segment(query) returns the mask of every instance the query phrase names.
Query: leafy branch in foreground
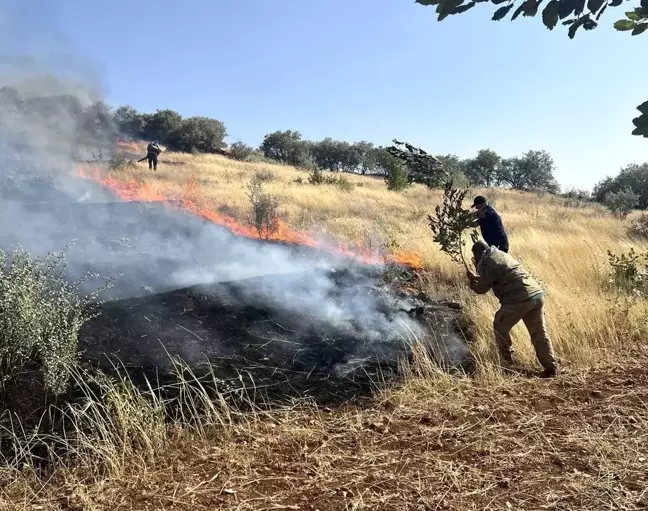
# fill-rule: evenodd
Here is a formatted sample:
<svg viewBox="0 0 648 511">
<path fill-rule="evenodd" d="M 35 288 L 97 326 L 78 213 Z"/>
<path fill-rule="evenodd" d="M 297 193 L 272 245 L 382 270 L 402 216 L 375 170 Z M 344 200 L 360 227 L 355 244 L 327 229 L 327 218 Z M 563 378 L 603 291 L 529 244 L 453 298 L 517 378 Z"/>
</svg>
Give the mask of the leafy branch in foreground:
<svg viewBox="0 0 648 511">
<path fill-rule="evenodd" d="M 428 214 L 429 225 L 434 235 L 434 241 L 439 244 L 442 251 L 450 255 L 453 261 L 464 264 L 467 270 L 469 269 L 463 254 L 463 247 L 465 243 L 463 236 L 464 231 L 471 229 L 475 220 L 474 214 L 469 210 L 464 209 L 462 204 L 469 189 L 460 190 L 453 188 L 453 182 L 448 182 L 445 187 L 442 205 L 437 205 L 435 209 L 435 218 Z M 477 241 L 478 237 L 477 233 L 474 229 L 470 235 L 473 242 Z"/>
<path fill-rule="evenodd" d="M 560 23 L 567 27 L 568 37 L 572 40 L 580 28 L 588 31 L 597 28 L 599 20 L 608 7 L 615 8 L 623 5 L 625 0 L 550 0 L 540 9 L 543 0 L 414 0 L 419 4 L 425 6 L 436 6 L 437 20 L 441 21 L 449 16 L 463 13 L 475 7 L 477 3 L 491 3 L 498 7 L 494 12 L 491 19 L 495 21 L 503 20 L 512 12 L 510 19 L 513 21 L 521 15 L 525 17 L 535 17 L 541 11 L 542 22 L 548 30 L 552 30 Z M 645 33 L 648 29 L 648 0 L 639 0 L 639 5 L 625 12 L 625 19 L 621 19 L 615 22 L 613 26 L 617 31 L 630 32 L 633 37 Z M 631 134 L 648 138 L 648 100 L 637 107 L 641 115 L 632 120 L 635 128 Z"/>
</svg>

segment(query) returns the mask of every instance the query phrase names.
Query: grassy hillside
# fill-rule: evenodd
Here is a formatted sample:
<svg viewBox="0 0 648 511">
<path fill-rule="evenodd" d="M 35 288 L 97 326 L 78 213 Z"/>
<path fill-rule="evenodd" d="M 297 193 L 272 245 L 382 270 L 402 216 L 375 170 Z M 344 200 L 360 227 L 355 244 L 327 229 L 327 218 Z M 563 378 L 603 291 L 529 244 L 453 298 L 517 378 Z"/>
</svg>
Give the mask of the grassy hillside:
<svg viewBox="0 0 648 511">
<path fill-rule="evenodd" d="M 639 509 L 648 507 L 647 472 L 648 391 L 645 300 L 628 298 L 606 289 L 610 270 L 606 252 L 646 251 L 646 244 L 626 237 L 626 223 L 595 207 L 576 208 L 555 197 L 496 190 L 482 190 L 495 204 L 510 234 L 511 250 L 546 287 L 549 328 L 563 372 L 556 380 L 536 380 L 521 374 L 500 374 L 493 362 L 492 321 L 497 305 L 493 296 L 474 297 L 467 289 L 464 270 L 435 247 L 426 220 L 442 196 L 418 185 L 402 193 L 389 192 L 381 179 L 344 175 L 355 186 L 346 191 L 335 185 L 310 185 L 306 171 L 263 163 L 238 163 L 221 157 L 163 153 L 157 173 L 144 165 L 111 171 L 101 178 L 133 199 L 184 199 L 247 224 L 251 213 L 245 185 L 257 172 L 266 175 L 265 191 L 278 196 L 285 222 L 292 229 L 320 232 L 340 241 L 383 250 L 414 252 L 423 258 L 422 279 L 426 292 L 460 299 L 477 340 L 473 348 L 482 362 L 475 378 L 448 377 L 422 356 L 404 368 L 405 380 L 397 386 L 382 385 L 371 402 L 348 404 L 338 409 L 320 408 L 307 401 L 286 404 L 272 411 L 233 409 L 195 385 L 185 387 L 190 405 L 170 422 L 163 421 L 168 405 L 162 400 L 144 400 L 126 381 L 116 384 L 101 382 L 102 396 L 90 395 L 86 404 L 69 412 L 70 421 L 84 427 L 64 441 L 74 456 L 60 459 L 54 470 L 42 474 L 21 465 L 0 470 L 0 509 L 143 509 L 206 510 L 210 509 L 370 510 Z M 522 368 L 537 368 L 524 326 L 517 326 L 514 340 Z"/>
<path fill-rule="evenodd" d="M 248 181 L 257 173 L 266 174 L 268 181 L 263 188 L 280 200 L 282 214 L 289 227 L 330 236 L 343 243 L 354 243 L 375 249 L 419 254 L 422 258 L 427 289 L 430 294 L 452 294 L 464 301 L 480 342 L 479 350 L 486 359 L 490 358 L 493 315 L 497 305 L 494 297 L 476 297 L 468 292 L 464 271 L 441 252 L 433 241 L 427 218 L 441 198 L 440 192 L 417 185 L 401 193 L 388 191 L 382 179 L 343 174 L 354 186 L 349 192 L 334 185 L 312 185 L 308 183 L 308 173 L 296 168 L 263 163 L 240 163 L 218 156 L 175 154 L 163 154 L 157 172 L 149 171 L 146 164 L 108 174 L 117 181 L 129 184 L 129 189 L 144 197 L 188 198 L 206 208 L 233 217 L 241 223 L 250 222 L 251 208 L 246 194 Z M 648 249 L 646 243 L 629 239 L 626 234 L 627 221 L 621 221 L 598 207 L 574 208 L 561 199 L 551 196 L 500 190 L 474 190 L 488 196 L 502 216 L 510 237 L 511 251 L 545 286 L 548 298 L 547 312 L 550 329 L 558 356 L 567 364 L 588 364 L 603 357 L 608 357 L 627 340 L 629 335 L 638 336 L 644 329 L 643 302 L 631 305 L 630 321 L 625 319 L 625 311 L 603 287 L 609 271 L 607 252 L 621 253 L 633 248 L 642 253 Z M 525 361 L 531 364 L 534 359 L 523 326 L 518 326 L 516 339 Z"/>
</svg>

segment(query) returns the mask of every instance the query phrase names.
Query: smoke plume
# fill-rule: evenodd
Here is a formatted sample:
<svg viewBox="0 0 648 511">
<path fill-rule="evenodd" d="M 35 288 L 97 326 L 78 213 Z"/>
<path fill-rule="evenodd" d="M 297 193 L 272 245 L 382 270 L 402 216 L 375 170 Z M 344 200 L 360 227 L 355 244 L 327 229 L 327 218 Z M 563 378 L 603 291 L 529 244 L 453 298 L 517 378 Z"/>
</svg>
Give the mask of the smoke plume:
<svg viewBox="0 0 648 511">
<path fill-rule="evenodd" d="M 2 199 L 0 233 L 0 248 L 8 250 L 21 246 L 39 255 L 64 249 L 69 243 L 75 242 L 68 254 L 68 272 L 71 279 L 78 279 L 88 271 L 99 274 L 101 279 L 87 285 L 99 285 L 102 279 L 116 277 L 109 299 L 138 297 L 199 284 L 229 281 L 240 281 L 232 301 L 266 302 L 299 315 L 327 322 L 364 340 L 363 349 L 379 350 L 425 334 L 424 329 L 406 313 L 397 311 L 412 307 L 393 298 L 389 308 L 373 294 L 359 291 L 355 286 L 340 286 L 333 272 L 313 272 L 317 268 L 342 270 L 357 279 L 369 278 L 365 271 L 342 257 L 322 252 L 298 249 L 237 237 L 224 228 L 163 206 L 120 202 L 111 194 L 91 182 L 74 177 L 74 170 L 79 161 L 110 153 L 118 136 L 107 108 L 102 102 L 92 72 L 83 77 L 83 69 L 91 69 L 66 48 L 59 56 L 44 51 L 49 45 L 33 43 L 43 38 L 43 32 L 36 34 L 29 27 L 40 26 L 32 17 L 29 24 L 24 22 L 25 9 L 17 4 L 1 14 L 0 28 L 5 29 L 0 59 L 0 158 Z M 283 278 L 255 279 L 253 285 L 247 285 L 245 279 L 265 275 Z M 31 48 L 30 54 L 21 53 L 20 48 Z"/>
</svg>

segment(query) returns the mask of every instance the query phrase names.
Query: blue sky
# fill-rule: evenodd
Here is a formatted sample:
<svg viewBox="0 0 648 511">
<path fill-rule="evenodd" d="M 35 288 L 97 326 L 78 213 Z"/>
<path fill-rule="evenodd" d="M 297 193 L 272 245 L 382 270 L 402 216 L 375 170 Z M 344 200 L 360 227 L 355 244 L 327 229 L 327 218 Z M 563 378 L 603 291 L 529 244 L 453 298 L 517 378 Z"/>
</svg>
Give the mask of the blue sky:
<svg viewBox="0 0 648 511">
<path fill-rule="evenodd" d="M 538 19 L 520 18 L 514 22 L 490 22 L 494 6 L 482 3 L 467 13 L 437 23 L 434 8 L 419 6 L 411 0 L 246 0 L 136 1 L 36 0 L 27 7 L 17 0 L 2 0 L 13 4 L 12 40 L 18 49 L 48 56 L 51 61 L 70 61 L 101 89 L 111 105 L 129 104 L 144 112 L 169 107 L 185 116 L 204 115 L 224 121 L 231 142 L 240 139 L 257 146 L 266 133 L 279 129 L 298 129 L 306 139 L 332 138 L 388 144 L 394 138 L 403 139 L 434 153 L 473 156 L 480 148 L 492 148 L 504 156 L 512 156 L 530 149 L 546 149 L 555 157 L 559 182 L 565 186 L 589 187 L 626 164 L 648 161 L 648 140 L 630 135 L 636 106 L 648 98 L 648 66 L 644 66 L 648 35 L 636 37 L 614 31 L 611 24 L 622 16 L 623 8 L 609 9 L 596 31 L 580 33 L 571 41 L 561 26 L 550 33 Z"/>
</svg>

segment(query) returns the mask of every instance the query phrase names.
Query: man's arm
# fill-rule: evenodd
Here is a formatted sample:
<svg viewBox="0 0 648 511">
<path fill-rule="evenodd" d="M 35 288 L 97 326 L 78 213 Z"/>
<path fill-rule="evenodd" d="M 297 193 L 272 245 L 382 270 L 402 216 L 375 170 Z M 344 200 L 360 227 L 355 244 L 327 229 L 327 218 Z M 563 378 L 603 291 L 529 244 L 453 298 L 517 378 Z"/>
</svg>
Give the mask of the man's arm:
<svg viewBox="0 0 648 511">
<path fill-rule="evenodd" d="M 468 276 L 469 278 L 469 286 L 475 293 L 480 294 L 486 294 L 491 288 L 493 284 L 493 279 L 486 274 L 479 275 L 469 272 Z"/>
</svg>

